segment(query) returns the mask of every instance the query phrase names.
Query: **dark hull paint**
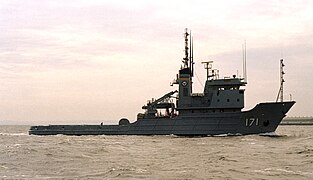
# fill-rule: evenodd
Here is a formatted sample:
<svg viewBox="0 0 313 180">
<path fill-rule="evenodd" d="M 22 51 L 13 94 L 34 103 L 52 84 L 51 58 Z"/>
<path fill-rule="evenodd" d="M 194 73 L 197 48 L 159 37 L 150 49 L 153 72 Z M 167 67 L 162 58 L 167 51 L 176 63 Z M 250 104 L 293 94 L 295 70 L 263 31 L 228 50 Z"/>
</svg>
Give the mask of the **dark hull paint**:
<svg viewBox="0 0 313 180">
<path fill-rule="evenodd" d="M 38 126 L 32 126 L 28 133 L 32 135 L 55 135 L 59 134 L 70 135 L 171 135 L 169 134 L 188 136 L 218 135 L 223 134 L 239 134 L 243 135 L 265 133 L 270 132 L 274 132 L 279 124 L 289 110 L 296 103 L 293 101 L 290 102 L 261 103 L 249 111 L 237 112 L 227 112 L 195 114 L 180 116 L 173 118 L 141 119 L 127 125 L 60 125 Z"/>
</svg>

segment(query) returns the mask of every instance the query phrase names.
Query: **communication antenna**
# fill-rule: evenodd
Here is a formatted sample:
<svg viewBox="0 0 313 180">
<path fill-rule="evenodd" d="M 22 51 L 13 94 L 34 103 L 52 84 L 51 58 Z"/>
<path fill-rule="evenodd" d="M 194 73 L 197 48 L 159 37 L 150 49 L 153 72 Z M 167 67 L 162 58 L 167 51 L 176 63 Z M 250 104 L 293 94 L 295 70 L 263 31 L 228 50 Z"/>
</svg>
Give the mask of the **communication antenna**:
<svg viewBox="0 0 313 180">
<path fill-rule="evenodd" d="M 281 59 L 280 62 L 280 86 L 278 94 L 276 101 L 277 103 L 280 96 L 280 100 L 282 103 L 284 99 L 283 96 L 283 85 L 285 81 L 283 76 L 284 76 L 285 73 L 283 69 L 285 65 L 284 66 L 283 59 Z"/>
<path fill-rule="evenodd" d="M 243 58 L 243 74 L 244 82 L 247 83 L 247 73 L 246 60 L 246 56 L 247 58 L 246 53 L 246 39 L 243 45 L 242 44 Z"/>
<path fill-rule="evenodd" d="M 190 40 L 189 44 L 190 42 L 189 47 L 190 47 L 189 51 L 190 49 L 189 56 L 189 62 L 190 74 L 190 78 L 191 84 L 194 83 L 192 82 L 193 72 L 193 51 L 192 44 L 192 40 L 191 29 L 190 31 Z M 192 92 L 192 85 L 191 85 L 190 88 L 190 92 Z"/>
<path fill-rule="evenodd" d="M 194 66 L 193 57 L 193 38 L 191 34 L 191 30 L 190 32 L 190 50 L 189 54 L 190 54 L 189 60 L 189 64 L 190 70 L 191 72 L 190 74 L 193 78 L 194 73 L 194 69 L 193 64 Z"/>
</svg>

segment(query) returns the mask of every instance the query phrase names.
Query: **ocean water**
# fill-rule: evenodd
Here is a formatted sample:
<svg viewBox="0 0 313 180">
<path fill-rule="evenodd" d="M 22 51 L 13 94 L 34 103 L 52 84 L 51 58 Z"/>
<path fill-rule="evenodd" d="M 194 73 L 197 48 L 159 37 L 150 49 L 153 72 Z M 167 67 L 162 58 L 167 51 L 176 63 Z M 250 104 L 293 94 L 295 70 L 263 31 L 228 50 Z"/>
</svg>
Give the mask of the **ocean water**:
<svg viewBox="0 0 313 180">
<path fill-rule="evenodd" d="M 313 126 L 280 126 L 276 132 L 277 136 L 263 136 L 257 135 L 237 136 L 200 137 L 154 136 L 66 136 L 62 135 L 52 136 L 40 136 L 28 135 L 29 126 L 0 126 L 0 179 L 239 179 L 313 179 Z"/>
</svg>

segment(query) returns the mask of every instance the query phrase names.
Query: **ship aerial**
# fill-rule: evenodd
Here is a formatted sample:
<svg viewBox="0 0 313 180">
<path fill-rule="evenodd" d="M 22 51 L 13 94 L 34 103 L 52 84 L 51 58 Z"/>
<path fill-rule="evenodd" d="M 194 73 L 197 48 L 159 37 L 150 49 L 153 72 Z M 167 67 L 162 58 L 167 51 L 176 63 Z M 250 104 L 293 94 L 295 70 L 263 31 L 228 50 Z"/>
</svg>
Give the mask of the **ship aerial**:
<svg viewBox="0 0 313 180">
<path fill-rule="evenodd" d="M 137 120 L 131 123 L 127 118 L 122 118 L 117 125 L 103 125 L 103 123 L 96 125 L 63 125 L 31 126 L 28 134 L 35 135 L 55 135 L 59 134 L 70 135 L 166 135 L 201 136 L 228 134 L 237 135 L 258 134 L 274 132 L 291 107 L 295 104 L 295 101 L 282 101 L 260 103 L 250 110 L 244 112 L 244 94 L 245 90 L 243 87 L 247 84 L 245 75 L 241 77 L 234 76 L 226 78 L 220 78 L 218 70 L 212 68 L 212 61 L 204 62 L 206 73 L 206 79 L 203 91 L 202 93 L 193 93 L 194 60 L 193 59 L 193 44 L 190 33 L 186 29 L 184 36 L 185 49 L 182 64 L 175 79 L 172 84 L 178 86 L 177 90 L 169 92 L 157 99 L 153 99 L 141 108 L 145 111 L 137 115 Z"/>
</svg>

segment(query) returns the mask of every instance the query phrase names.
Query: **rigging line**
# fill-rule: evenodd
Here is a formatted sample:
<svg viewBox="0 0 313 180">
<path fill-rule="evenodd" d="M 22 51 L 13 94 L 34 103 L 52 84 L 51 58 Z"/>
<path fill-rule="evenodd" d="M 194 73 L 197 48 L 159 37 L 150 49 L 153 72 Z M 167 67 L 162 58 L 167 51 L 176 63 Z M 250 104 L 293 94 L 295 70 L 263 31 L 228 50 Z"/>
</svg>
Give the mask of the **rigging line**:
<svg viewBox="0 0 313 180">
<path fill-rule="evenodd" d="M 203 84 L 201 82 L 199 77 L 198 76 L 196 71 L 195 70 L 195 74 L 198 81 L 202 87 L 203 88 L 204 88 Z"/>
</svg>

